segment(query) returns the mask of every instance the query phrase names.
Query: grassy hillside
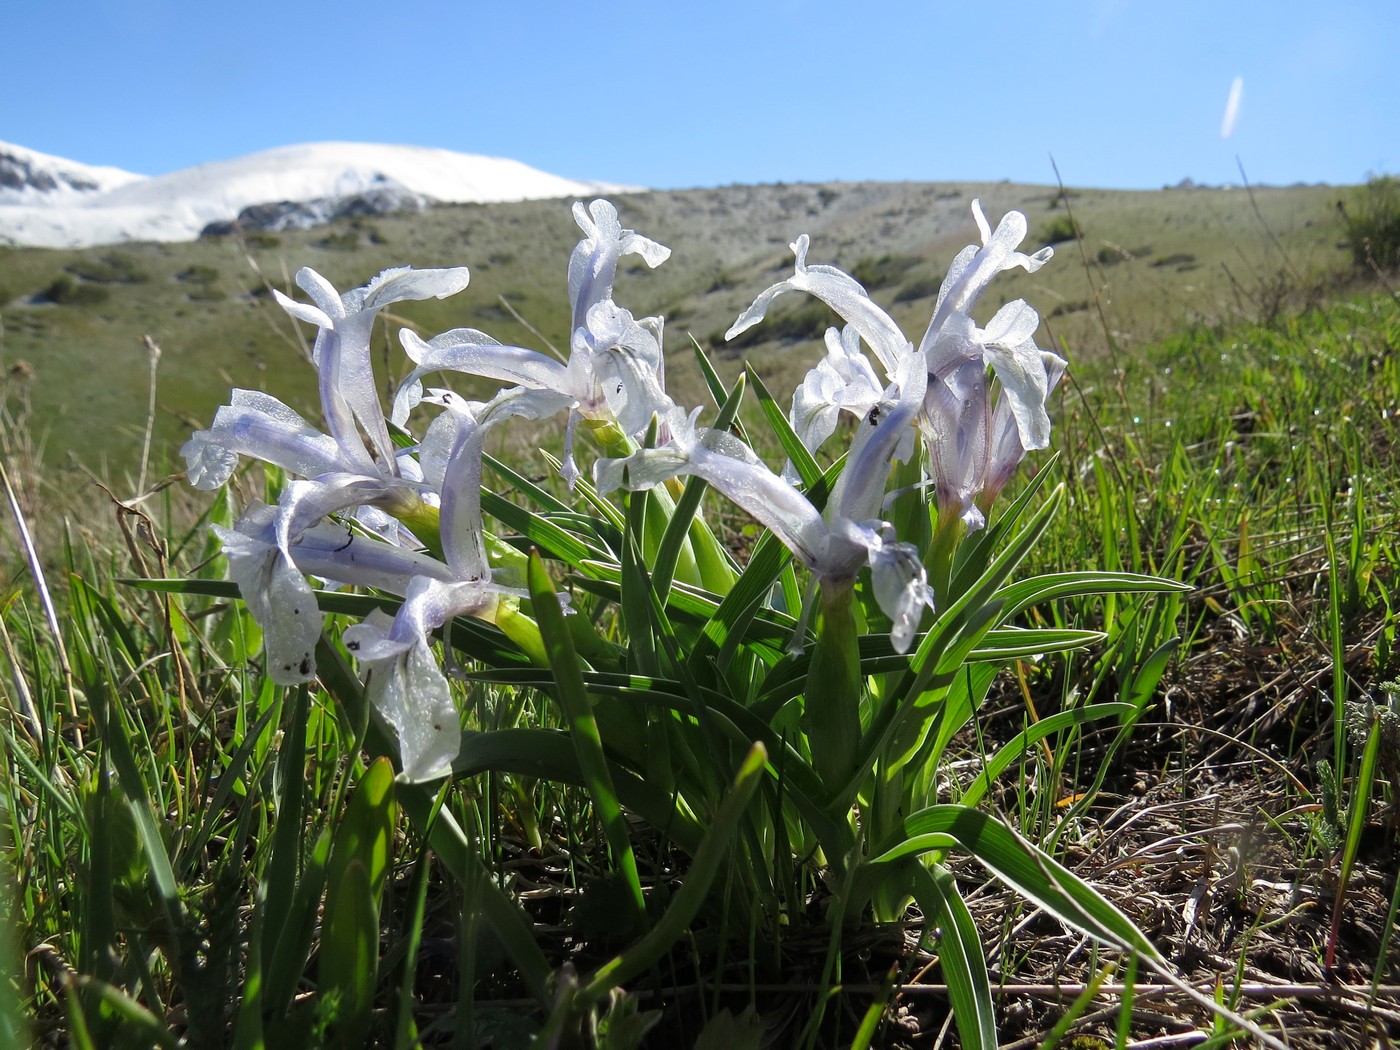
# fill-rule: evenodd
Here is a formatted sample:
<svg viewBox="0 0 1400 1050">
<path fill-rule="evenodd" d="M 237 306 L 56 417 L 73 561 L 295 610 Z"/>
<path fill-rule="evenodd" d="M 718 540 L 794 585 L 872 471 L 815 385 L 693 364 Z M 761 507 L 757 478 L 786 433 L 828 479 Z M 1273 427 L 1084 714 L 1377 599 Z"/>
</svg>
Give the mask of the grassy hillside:
<svg viewBox="0 0 1400 1050">
<path fill-rule="evenodd" d="M 811 355 L 790 352 L 793 341 L 818 336 L 827 318 L 797 296 L 774 312 L 787 323 L 764 325 L 753 334 L 771 341 L 724 347 L 720 335 L 756 293 L 792 267 L 788 243 L 803 231 L 812 235 L 811 262 L 835 263 L 855 273 L 911 333 L 922 332 L 949 258 L 975 235 L 969 202 L 979 196 L 992 219 L 1014 207 L 1028 214 L 1034 245 L 1056 241 L 1057 260 L 1034 275 L 1007 275 L 996 290 L 1003 298 L 1026 297 L 1043 313 L 1042 345 L 1059 344 L 1071 361 L 1086 364 L 1109 351 L 1129 354 L 1143 341 L 1190 322 L 1270 315 L 1286 298 L 1319 286 L 1344 260 L 1336 188 L 1186 189 L 1139 192 L 1069 190 L 1067 202 L 1055 188 L 1004 184 L 832 183 L 653 192 L 618 197 L 623 222 L 674 248 L 673 258 L 653 273 L 638 265 L 624 275 L 624 298 L 636 311 L 666 314 L 668 354 L 678 359 L 671 386 L 680 397 L 700 396 L 687 337 L 695 337 L 731 372 L 750 359 L 779 391 L 795 382 Z M 138 244 L 80 250 L 0 249 L 0 354 L 23 395 L 51 466 L 66 463 L 71 452 L 98 469 L 130 470 L 140 450 L 150 374 L 141 336 L 150 334 L 160 346 L 156 457 L 172 455 L 191 427 L 205 425 L 232 385 L 265 388 L 310 404 L 312 378 L 298 334 L 268 293 L 269 285 L 291 291 L 291 274 L 307 264 L 347 289 L 391 265 L 469 265 L 473 286 L 451 301 L 406 305 L 390 324 L 419 324 L 431 332 L 464 325 L 483 328 L 504 341 L 563 346 L 568 338 L 564 262 L 577 233 L 566 200 L 442 207 L 426 213 L 348 221 L 315 230 L 174 244 Z"/>
</svg>

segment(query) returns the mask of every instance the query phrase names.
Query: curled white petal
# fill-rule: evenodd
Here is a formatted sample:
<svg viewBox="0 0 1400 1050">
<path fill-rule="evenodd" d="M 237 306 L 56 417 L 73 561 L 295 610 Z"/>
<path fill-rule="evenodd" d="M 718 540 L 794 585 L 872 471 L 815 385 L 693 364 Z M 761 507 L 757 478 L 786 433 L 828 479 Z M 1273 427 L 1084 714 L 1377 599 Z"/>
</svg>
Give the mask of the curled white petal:
<svg viewBox="0 0 1400 1050">
<path fill-rule="evenodd" d="M 1015 211 L 1006 213 L 994 231 L 990 228 L 978 200 L 973 200 L 972 208 L 982 242 L 981 246 L 969 245 L 956 257 L 944 281 L 937 300 L 933 317 L 920 345 L 922 351 L 930 351 L 943 326 L 953 314 L 969 314 L 973 306 L 994 277 L 1006 270 L 1019 267 L 1033 273 L 1052 257 L 1053 249 L 1046 247 L 1030 256 L 1016 250 L 1027 233 L 1027 221 L 1022 213 Z"/>
<path fill-rule="evenodd" d="M 180 451 L 186 457 L 190 482 L 200 489 L 218 488 L 226 482 L 236 467 L 240 456 L 249 456 L 280 466 L 295 474 L 309 476 L 336 469 L 340 463 L 340 449 L 334 439 L 310 426 L 301 416 L 276 398 L 262 392 L 235 389 L 228 405 L 219 408 L 210 427 L 192 435 Z"/>
<path fill-rule="evenodd" d="M 884 387 L 859 347 L 859 335 L 853 325 L 840 330 L 831 327 L 826 333 L 827 355 L 811 370 L 794 392 L 790 420 L 794 430 L 808 452 L 814 452 L 834 433 L 842 410 L 861 418 L 883 397 Z"/>
<path fill-rule="evenodd" d="M 462 291 L 469 284 L 469 270 L 465 267 L 430 269 L 415 269 L 410 266 L 381 271 L 364 289 L 363 310 L 377 310 L 388 304 L 408 300 L 419 301 L 431 298 L 442 299 Z"/>
<path fill-rule="evenodd" d="M 871 545 L 869 555 L 872 589 L 879 607 L 892 620 L 891 643 L 896 652 L 907 653 L 917 630 L 924 607 L 934 609 L 934 597 L 917 550 L 912 544 L 891 542 L 882 537 Z"/>
<path fill-rule="evenodd" d="M 268 674 L 275 683 L 286 685 L 313 680 L 315 673 L 314 651 L 321 632 L 321 614 L 311 588 L 302 573 L 270 537 L 268 528 L 275 510 L 256 503 L 233 530 L 213 525 L 229 563 L 229 571 L 255 620 L 263 631 Z"/>
<path fill-rule="evenodd" d="M 447 682 L 423 634 L 401 629 L 398 618 L 386 624 L 387 616 L 379 611 L 344 632 L 345 643 L 366 670 L 366 688 L 371 704 L 393 729 L 398 739 L 402 779 L 411 783 L 433 780 L 449 774 L 460 747 L 461 733 L 459 716 Z"/>
<path fill-rule="evenodd" d="M 648 267 L 655 268 L 669 257 L 670 249 L 621 226 L 616 209 L 609 201 L 598 198 L 586 207 L 580 201 L 573 205 L 573 215 L 584 236 L 576 245 L 569 262 L 569 292 L 573 310 L 572 328 L 576 329 L 584 325 L 589 310 L 596 304 L 612 297 L 619 258 L 629 254 L 639 254 Z"/>
<path fill-rule="evenodd" d="M 908 340 L 887 313 L 870 299 L 866 291 L 853 277 L 832 266 L 807 264 L 806 257 L 810 244 L 809 235 L 803 234 L 789 246 L 796 257 L 793 276 L 770 287 L 761 293 L 725 333 L 725 339 L 731 339 L 760 322 L 775 298 L 789 291 L 804 291 L 825 302 L 850 325 L 854 326 L 888 372 L 893 372 L 899 352 Z"/>
</svg>

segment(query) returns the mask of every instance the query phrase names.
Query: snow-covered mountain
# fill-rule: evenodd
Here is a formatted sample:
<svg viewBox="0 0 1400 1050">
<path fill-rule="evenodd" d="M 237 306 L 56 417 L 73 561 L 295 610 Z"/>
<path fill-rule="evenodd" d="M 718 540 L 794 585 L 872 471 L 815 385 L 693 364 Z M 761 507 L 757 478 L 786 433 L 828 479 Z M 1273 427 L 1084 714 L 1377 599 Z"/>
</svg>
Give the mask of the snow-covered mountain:
<svg viewBox="0 0 1400 1050">
<path fill-rule="evenodd" d="M 282 147 L 154 177 L 76 163 L 0 142 L 0 243 L 50 247 L 80 247 L 137 240 L 178 241 L 195 239 L 208 225 L 233 221 L 246 209 L 264 205 L 301 205 L 277 210 L 287 226 L 322 220 L 357 208 L 420 207 L 429 202 L 483 202 L 594 195 L 637 188 L 566 179 L 511 160 L 423 147 L 345 143 L 321 143 Z"/>
</svg>

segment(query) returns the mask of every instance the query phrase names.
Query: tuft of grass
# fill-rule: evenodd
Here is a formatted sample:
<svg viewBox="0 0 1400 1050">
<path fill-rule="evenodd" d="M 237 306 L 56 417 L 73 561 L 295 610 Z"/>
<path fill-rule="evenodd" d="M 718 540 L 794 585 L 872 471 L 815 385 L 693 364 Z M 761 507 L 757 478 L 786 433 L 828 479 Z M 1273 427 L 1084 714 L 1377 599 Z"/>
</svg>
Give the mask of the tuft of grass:
<svg viewBox="0 0 1400 1050">
<path fill-rule="evenodd" d="M 110 291 L 100 285 L 86 283 L 78 281 L 68 274 L 61 274 L 40 293 L 47 300 L 58 305 L 71 306 L 85 306 L 106 303 L 110 298 Z"/>
<path fill-rule="evenodd" d="M 1372 177 L 1366 185 L 1337 203 L 1342 215 L 1354 265 L 1362 271 L 1392 271 L 1400 267 L 1400 178 L 1386 175 Z"/>
<path fill-rule="evenodd" d="M 1043 224 L 1037 232 L 1036 239 L 1040 242 L 1045 244 L 1054 245 L 1079 239 L 1079 232 L 1072 218 L 1067 215 L 1060 215 Z"/>
</svg>

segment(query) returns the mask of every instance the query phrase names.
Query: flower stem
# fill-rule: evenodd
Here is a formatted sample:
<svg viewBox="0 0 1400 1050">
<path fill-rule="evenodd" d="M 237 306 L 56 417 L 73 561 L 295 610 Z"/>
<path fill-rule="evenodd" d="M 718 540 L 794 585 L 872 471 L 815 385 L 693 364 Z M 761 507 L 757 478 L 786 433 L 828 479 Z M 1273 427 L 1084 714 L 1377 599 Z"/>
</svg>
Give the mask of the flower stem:
<svg viewBox="0 0 1400 1050">
<path fill-rule="evenodd" d="M 829 790 L 836 791 L 850 781 L 860 738 L 859 704 L 861 693 L 861 680 L 856 623 L 853 612 L 854 580 L 823 580 L 819 590 L 818 622 L 807 682 L 805 720 L 814 768 Z"/>
</svg>

